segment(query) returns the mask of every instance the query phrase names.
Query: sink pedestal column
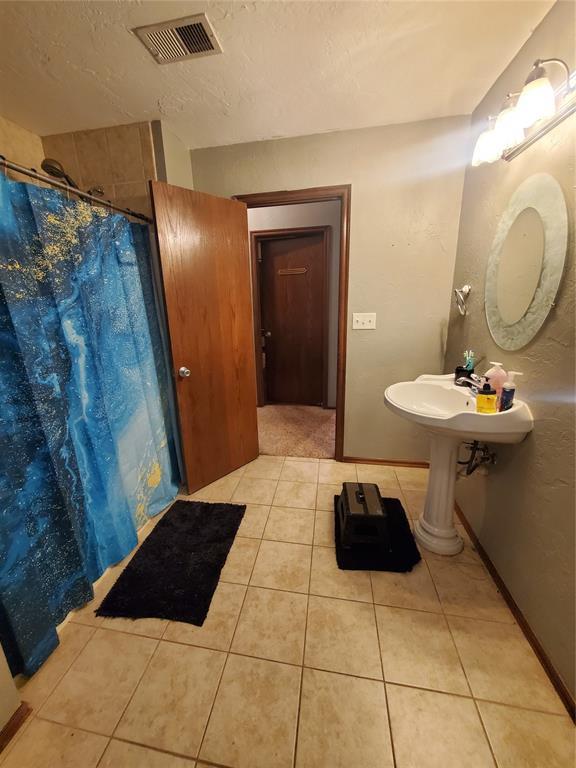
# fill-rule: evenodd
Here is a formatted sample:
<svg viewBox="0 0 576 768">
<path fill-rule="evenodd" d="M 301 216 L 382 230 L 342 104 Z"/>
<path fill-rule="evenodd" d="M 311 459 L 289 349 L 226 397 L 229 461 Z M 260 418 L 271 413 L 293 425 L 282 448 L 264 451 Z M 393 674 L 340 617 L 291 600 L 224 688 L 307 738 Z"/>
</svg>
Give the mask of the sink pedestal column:
<svg viewBox="0 0 576 768">
<path fill-rule="evenodd" d="M 455 555 L 463 549 L 463 541 L 457 532 L 454 523 L 454 496 L 458 451 L 460 440 L 431 433 L 429 480 L 424 512 L 415 524 L 414 531 L 417 542 L 430 551 L 443 555 Z"/>
</svg>

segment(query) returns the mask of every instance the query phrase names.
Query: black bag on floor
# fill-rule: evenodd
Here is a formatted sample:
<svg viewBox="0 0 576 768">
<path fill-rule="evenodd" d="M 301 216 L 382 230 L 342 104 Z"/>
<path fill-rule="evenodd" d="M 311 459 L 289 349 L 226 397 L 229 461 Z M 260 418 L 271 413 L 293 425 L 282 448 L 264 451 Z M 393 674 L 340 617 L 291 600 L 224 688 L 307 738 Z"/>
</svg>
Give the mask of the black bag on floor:
<svg viewBox="0 0 576 768">
<path fill-rule="evenodd" d="M 411 571 L 421 558 L 401 502 L 395 498 L 382 498 L 376 484 L 358 483 L 344 483 L 341 495 L 335 497 L 335 533 L 336 555 L 338 567 L 345 570 L 367 570 L 401 572 Z"/>
</svg>

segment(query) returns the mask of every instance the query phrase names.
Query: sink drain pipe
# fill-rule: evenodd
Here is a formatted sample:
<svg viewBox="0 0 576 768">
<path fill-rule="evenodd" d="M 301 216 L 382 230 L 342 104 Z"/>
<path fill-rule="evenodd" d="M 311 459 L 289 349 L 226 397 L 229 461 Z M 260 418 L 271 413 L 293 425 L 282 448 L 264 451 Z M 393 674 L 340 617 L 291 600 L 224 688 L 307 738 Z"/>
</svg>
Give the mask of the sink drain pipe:
<svg viewBox="0 0 576 768">
<path fill-rule="evenodd" d="M 459 460 L 457 463 L 465 467 L 463 474 L 470 476 L 477 469 L 482 466 L 493 465 L 496 463 L 496 453 L 490 450 L 488 444 L 477 441 L 463 444 L 470 452 L 469 458 L 463 461 Z"/>
</svg>

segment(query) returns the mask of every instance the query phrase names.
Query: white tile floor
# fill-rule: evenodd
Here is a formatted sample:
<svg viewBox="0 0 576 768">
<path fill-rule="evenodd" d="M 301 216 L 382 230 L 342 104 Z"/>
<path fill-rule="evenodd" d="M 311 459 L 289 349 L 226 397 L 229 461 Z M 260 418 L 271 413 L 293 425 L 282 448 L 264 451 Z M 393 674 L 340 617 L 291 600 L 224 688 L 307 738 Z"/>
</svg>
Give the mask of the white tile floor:
<svg viewBox="0 0 576 768">
<path fill-rule="evenodd" d="M 137 621 L 95 618 L 93 611 L 130 559 L 109 570 L 96 586 L 96 601 L 73 614 L 61 633 L 61 645 L 21 692 L 35 712 L 0 758 L 1 768 L 190 768 L 213 765 L 238 768 L 574 768 L 574 728 L 546 676 L 470 542 L 459 556 L 447 559 L 423 552 L 423 561 L 409 574 L 339 571 L 333 551 L 333 498 L 344 480 L 377 481 L 384 495 L 400 497 L 410 518 L 419 516 L 427 480 L 427 470 L 336 463 L 332 461 L 262 457 L 193 495 L 193 499 L 246 502 L 247 509 L 203 627 L 151 619 Z M 142 540 L 156 524 L 152 520 L 139 536 Z"/>
</svg>

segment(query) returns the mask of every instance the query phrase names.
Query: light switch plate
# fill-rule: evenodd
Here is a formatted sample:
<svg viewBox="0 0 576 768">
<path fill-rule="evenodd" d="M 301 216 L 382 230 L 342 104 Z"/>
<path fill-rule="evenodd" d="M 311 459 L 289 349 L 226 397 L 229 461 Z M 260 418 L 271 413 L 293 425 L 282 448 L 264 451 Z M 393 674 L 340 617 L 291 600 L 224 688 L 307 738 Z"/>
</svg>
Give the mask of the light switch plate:
<svg viewBox="0 0 576 768">
<path fill-rule="evenodd" d="M 352 324 L 352 329 L 359 329 L 363 330 L 374 329 L 376 328 L 376 313 L 353 313 Z"/>
</svg>

